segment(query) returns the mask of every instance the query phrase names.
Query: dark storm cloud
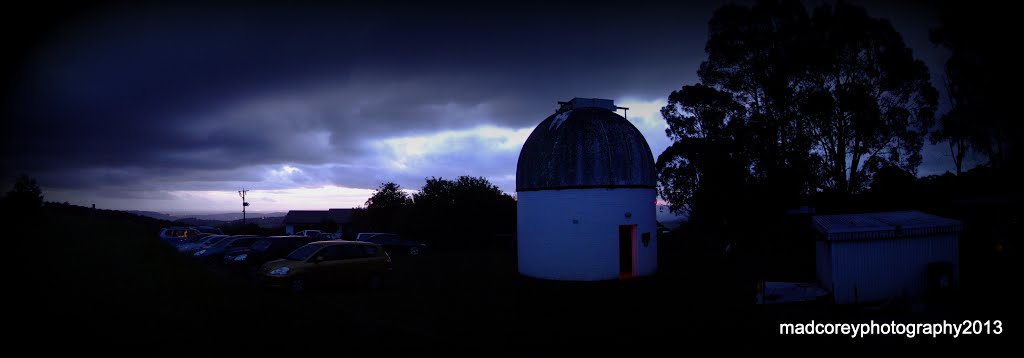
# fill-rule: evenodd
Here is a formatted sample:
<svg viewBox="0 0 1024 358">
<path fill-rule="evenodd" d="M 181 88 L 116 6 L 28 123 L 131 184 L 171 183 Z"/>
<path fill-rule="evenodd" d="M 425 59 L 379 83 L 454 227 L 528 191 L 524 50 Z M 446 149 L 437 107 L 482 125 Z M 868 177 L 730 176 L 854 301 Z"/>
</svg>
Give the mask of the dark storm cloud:
<svg viewBox="0 0 1024 358">
<path fill-rule="evenodd" d="M 622 4 L 556 5 L 541 3 L 511 6 L 503 4 L 427 7 L 423 5 L 391 3 L 386 6 L 303 4 L 126 5 L 89 7 L 55 23 L 35 39 L 12 72 L 17 73 L 8 102 L 13 123 L 6 124 L 3 138 L 11 152 L 2 174 L 22 170 L 37 176 L 45 187 L 63 189 L 129 190 L 141 195 L 160 190 L 224 190 L 257 183 L 269 189 L 330 184 L 367 188 L 391 179 L 413 188 L 426 176 L 486 175 L 495 179 L 513 171 L 515 151 L 489 152 L 474 149 L 488 145 L 470 137 L 451 140 L 451 146 L 465 151 L 409 160 L 431 168 L 429 173 L 398 169 L 381 161 L 381 156 L 402 156 L 378 145 L 387 138 L 428 135 L 444 130 L 467 130 L 483 125 L 514 129 L 534 126 L 554 110 L 557 101 L 577 97 L 663 99 L 672 90 L 694 82 L 703 51 L 707 21 L 719 1 L 698 4 Z M 286 165 L 300 170 L 275 176 Z"/>
<path fill-rule="evenodd" d="M 556 105 L 554 101 L 577 96 L 664 96 L 658 88 L 681 82 L 688 71 L 681 63 L 700 61 L 694 46 L 702 43 L 706 18 L 713 6 L 680 8 L 669 14 L 651 6 L 630 10 L 604 6 L 554 6 L 495 9 L 456 7 L 434 9 L 412 6 L 389 8 L 358 8 L 341 5 L 264 5 L 246 8 L 223 5 L 152 5 L 92 8 L 60 24 L 29 53 L 13 97 L 16 124 L 5 138 L 17 150 L 8 169 L 38 173 L 45 185 L 59 187 L 175 185 L 181 177 L 221 181 L 244 181 L 242 168 L 283 163 L 316 165 L 326 163 L 353 164 L 368 153 L 368 144 L 376 139 L 488 124 L 518 128 L 533 125 Z M 365 185 L 338 177 L 340 184 Z"/>
</svg>

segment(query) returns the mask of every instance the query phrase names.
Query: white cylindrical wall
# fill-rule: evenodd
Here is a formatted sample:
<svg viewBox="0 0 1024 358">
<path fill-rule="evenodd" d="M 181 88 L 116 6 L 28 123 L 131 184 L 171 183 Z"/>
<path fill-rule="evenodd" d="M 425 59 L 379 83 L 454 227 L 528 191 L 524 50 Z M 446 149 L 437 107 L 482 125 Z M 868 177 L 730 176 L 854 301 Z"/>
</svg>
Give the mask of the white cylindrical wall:
<svg viewBox="0 0 1024 358">
<path fill-rule="evenodd" d="M 657 237 L 655 197 L 655 188 L 593 188 L 554 190 L 528 191 L 518 193 L 518 269 L 521 274 L 542 279 L 587 281 L 619 279 L 619 225 L 637 225 L 634 253 L 634 262 L 637 276 L 651 275 L 657 271 Z M 646 247 L 642 242 L 643 233 L 649 233 L 651 238 Z"/>
</svg>

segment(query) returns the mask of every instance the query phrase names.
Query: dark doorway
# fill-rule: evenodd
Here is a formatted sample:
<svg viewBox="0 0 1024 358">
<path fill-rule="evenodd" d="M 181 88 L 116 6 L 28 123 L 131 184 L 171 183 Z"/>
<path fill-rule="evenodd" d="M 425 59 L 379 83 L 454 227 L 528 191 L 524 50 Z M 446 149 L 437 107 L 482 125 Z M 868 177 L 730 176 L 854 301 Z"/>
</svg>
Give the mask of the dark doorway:
<svg viewBox="0 0 1024 358">
<path fill-rule="evenodd" d="M 620 278 L 631 278 L 634 274 L 634 251 L 636 235 L 636 225 L 619 225 L 619 248 L 620 270 Z"/>
</svg>

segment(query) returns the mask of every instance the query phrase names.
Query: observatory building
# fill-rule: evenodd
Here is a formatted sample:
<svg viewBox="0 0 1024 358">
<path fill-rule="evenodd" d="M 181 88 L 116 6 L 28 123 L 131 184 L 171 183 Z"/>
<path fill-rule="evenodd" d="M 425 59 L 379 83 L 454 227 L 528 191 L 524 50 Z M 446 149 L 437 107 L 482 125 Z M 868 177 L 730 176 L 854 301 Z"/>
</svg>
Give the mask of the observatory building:
<svg viewBox="0 0 1024 358">
<path fill-rule="evenodd" d="M 650 148 L 640 131 L 616 111 L 624 108 L 615 106 L 612 100 L 575 98 L 568 102 L 560 102 L 560 108 L 537 126 L 525 142 L 518 160 L 516 183 L 518 216 L 517 230 L 518 270 L 523 275 L 542 279 L 580 281 L 608 280 L 650 275 L 657 271 L 656 178 L 654 159 Z"/>
</svg>

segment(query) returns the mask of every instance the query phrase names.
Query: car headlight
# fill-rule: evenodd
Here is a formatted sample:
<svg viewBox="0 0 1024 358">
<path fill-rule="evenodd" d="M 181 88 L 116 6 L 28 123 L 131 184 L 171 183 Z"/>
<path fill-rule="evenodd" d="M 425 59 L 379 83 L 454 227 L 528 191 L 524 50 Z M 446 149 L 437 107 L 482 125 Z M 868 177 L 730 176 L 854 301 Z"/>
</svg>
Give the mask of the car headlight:
<svg viewBox="0 0 1024 358">
<path fill-rule="evenodd" d="M 274 269 L 268 273 L 271 275 L 276 276 L 280 276 L 287 275 L 290 270 L 290 268 L 286 266 L 285 266 Z"/>
<path fill-rule="evenodd" d="M 243 261 L 247 258 L 247 254 L 242 254 L 233 258 L 234 261 Z"/>
<path fill-rule="evenodd" d="M 206 250 L 204 249 L 202 250 L 200 250 L 194 253 L 194 256 L 201 256 L 205 254 L 206 252 Z"/>
</svg>

